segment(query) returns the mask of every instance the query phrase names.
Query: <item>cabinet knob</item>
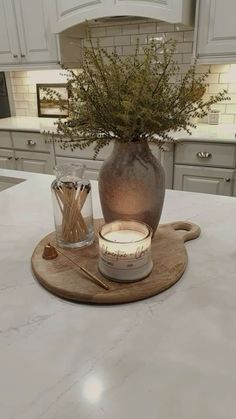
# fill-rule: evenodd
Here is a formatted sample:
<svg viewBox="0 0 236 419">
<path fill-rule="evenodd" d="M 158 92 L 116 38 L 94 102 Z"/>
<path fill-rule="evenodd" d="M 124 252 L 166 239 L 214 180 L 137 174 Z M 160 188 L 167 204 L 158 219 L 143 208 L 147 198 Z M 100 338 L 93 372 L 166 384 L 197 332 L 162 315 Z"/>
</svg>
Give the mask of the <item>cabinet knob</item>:
<svg viewBox="0 0 236 419">
<path fill-rule="evenodd" d="M 26 141 L 26 144 L 30 146 L 35 146 L 36 145 L 36 141 L 30 139 Z"/>
<path fill-rule="evenodd" d="M 8 157 L 8 160 L 10 160 L 14 157 Z"/>
<path fill-rule="evenodd" d="M 19 159 L 19 157 L 16 157 L 15 160 L 18 161 Z"/>
<path fill-rule="evenodd" d="M 212 157 L 212 154 L 208 152 L 200 151 L 201 152 L 197 152 L 196 155 L 198 158 L 204 159 L 208 159 Z"/>
<path fill-rule="evenodd" d="M 26 58 L 26 55 L 25 54 L 21 54 L 21 58 Z"/>
<path fill-rule="evenodd" d="M 18 58 L 18 55 L 17 54 L 13 54 L 13 58 Z"/>
<path fill-rule="evenodd" d="M 225 179 L 226 182 L 230 182 L 231 180 L 232 179 L 228 177 L 226 178 Z"/>
</svg>

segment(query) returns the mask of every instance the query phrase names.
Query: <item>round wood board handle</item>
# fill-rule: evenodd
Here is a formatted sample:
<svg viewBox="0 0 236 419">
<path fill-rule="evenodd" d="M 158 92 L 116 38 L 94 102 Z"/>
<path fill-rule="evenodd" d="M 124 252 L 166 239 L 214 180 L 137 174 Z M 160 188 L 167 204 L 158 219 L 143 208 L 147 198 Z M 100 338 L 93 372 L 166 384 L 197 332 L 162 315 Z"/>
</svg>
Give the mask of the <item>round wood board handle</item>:
<svg viewBox="0 0 236 419">
<path fill-rule="evenodd" d="M 196 238 L 200 236 L 201 230 L 199 226 L 193 223 L 185 221 L 176 221 L 171 223 L 172 228 L 177 231 L 180 230 L 184 231 L 186 232 L 182 232 L 182 238 L 184 242 L 195 239 Z"/>
<path fill-rule="evenodd" d="M 97 238 L 92 245 L 82 249 L 63 249 L 63 253 L 85 268 L 108 285 L 109 285 L 109 291 L 104 289 L 94 283 L 72 263 L 60 253 L 57 258 L 52 260 L 46 260 L 42 258 L 44 246 L 49 242 L 57 247 L 55 233 L 51 233 L 45 237 L 39 242 L 34 251 L 32 257 L 32 269 L 35 276 L 42 285 L 52 293 L 60 297 L 79 302 L 102 304 L 115 304 L 132 302 L 153 296 L 167 289 L 176 283 L 181 277 L 186 267 L 188 258 L 184 242 L 190 240 L 197 238 L 200 234 L 200 229 L 197 225 L 187 221 L 177 221 L 171 223 L 159 225 L 157 231 L 152 240 L 152 247 L 153 269 L 150 275 L 146 278 L 137 282 L 127 283 L 118 283 L 104 278 L 98 269 L 98 245 Z M 95 232 L 105 222 L 100 219 L 95 221 Z"/>
</svg>

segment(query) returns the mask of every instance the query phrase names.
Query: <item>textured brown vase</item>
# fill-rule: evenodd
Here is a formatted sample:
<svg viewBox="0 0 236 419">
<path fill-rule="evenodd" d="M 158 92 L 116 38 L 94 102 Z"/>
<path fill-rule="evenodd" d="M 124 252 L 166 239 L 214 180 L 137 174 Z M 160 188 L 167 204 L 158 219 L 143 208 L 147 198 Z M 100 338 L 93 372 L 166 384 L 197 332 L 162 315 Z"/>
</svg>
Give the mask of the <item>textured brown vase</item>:
<svg viewBox="0 0 236 419">
<path fill-rule="evenodd" d="M 150 225 L 155 233 L 159 222 L 162 210 L 165 192 L 165 175 L 164 170 L 161 164 L 153 155 L 147 143 L 120 143 L 116 142 L 114 146 L 113 150 L 109 158 L 105 160 L 99 174 L 99 191 L 101 204 L 104 218 L 107 223 L 118 219 L 126 220 L 131 219 L 142 221 Z"/>
</svg>

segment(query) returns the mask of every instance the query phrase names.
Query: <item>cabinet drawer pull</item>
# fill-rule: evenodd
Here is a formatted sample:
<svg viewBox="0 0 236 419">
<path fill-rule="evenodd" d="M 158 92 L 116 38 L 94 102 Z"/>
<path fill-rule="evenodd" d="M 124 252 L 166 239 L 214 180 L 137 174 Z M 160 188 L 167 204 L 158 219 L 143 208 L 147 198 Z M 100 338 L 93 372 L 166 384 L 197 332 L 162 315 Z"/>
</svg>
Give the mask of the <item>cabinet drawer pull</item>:
<svg viewBox="0 0 236 419">
<path fill-rule="evenodd" d="M 18 161 L 19 159 L 19 157 L 16 157 L 15 160 Z"/>
<path fill-rule="evenodd" d="M 225 179 L 226 182 L 230 182 L 231 180 L 232 179 L 228 177 L 226 178 Z"/>
<path fill-rule="evenodd" d="M 18 55 L 17 54 L 13 54 L 13 58 L 18 58 Z"/>
<path fill-rule="evenodd" d="M 21 54 L 21 58 L 25 58 L 27 56 L 25 54 Z"/>
<path fill-rule="evenodd" d="M 200 151 L 202 152 L 198 152 L 197 155 L 196 153 L 197 157 L 204 159 L 207 159 L 212 157 L 212 154 L 208 152 Z"/>
<path fill-rule="evenodd" d="M 32 140 L 30 140 L 30 139 L 26 141 L 26 144 L 30 146 L 35 146 L 36 145 L 36 141 Z"/>
<path fill-rule="evenodd" d="M 8 160 L 10 160 L 14 157 L 8 157 Z"/>
</svg>

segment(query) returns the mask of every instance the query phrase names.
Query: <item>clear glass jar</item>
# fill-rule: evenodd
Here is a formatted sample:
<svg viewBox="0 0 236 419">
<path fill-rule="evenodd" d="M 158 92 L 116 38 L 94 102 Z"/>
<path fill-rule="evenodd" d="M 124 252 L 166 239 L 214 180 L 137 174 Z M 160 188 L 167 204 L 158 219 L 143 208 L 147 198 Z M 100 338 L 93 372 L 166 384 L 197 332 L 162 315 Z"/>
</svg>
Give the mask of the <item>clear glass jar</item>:
<svg viewBox="0 0 236 419">
<path fill-rule="evenodd" d="M 91 193 L 91 186 L 89 180 L 83 178 L 83 174 L 86 167 L 82 164 L 63 164 L 65 165 L 56 166 L 55 169 L 56 178 L 51 185 L 53 200 L 55 228 L 58 246 L 73 248 L 86 246 L 92 243 L 94 239 L 93 219 L 93 215 Z"/>
</svg>

